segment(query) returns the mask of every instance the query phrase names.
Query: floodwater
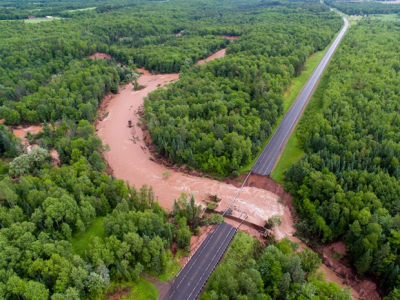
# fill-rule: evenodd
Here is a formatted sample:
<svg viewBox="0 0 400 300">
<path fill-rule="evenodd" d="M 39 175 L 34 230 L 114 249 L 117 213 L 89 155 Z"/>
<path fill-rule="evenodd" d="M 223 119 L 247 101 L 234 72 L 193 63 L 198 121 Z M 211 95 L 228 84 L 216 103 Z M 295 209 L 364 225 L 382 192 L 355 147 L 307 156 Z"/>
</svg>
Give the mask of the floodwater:
<svg viewBox="0 0 400 300">
<path fill-rule="evenodd" d="M 140 121 L 136 113 L 143 104 L 143 98 L 159 87 L 178 80 L 180 74 L 170 74 L 152 75 L 141 68 L 142 75 L 139 79 L 139 84 L 147 87 L 138 91 L 134 91 L 131 84 L 127 85 L 110 102 L 106 110 L 108 114 L 103 120 L 99 121 L 96 127 L 98 136 L 102 139 L 104 144 L 110 145 L 110 151 L 106 152 L 105 156 L 117 179 L 123 179 L 138 188 L 145 184 L 152 186 L 160 204 L 167 210 L 171 210 L 174 201 L 183 193 L 194 196 L 197 203 L 205 205 L 203 201 L 209 194 L 216 195 L 222 199 L 219 209 L 226 209 L 237 193 L 239 189 L 233 185 L 215 180 L 193 176 L 170 169 L 151 160 L 152 156 L 144 143 L 142 129 L 137 125 Z M 264 221 L 273 215 L 285 216 L 287 208 L 278 202 L 279 197 L 275 194 L 265 190 L 253 187 L 245 187 L 240 194 L 235 205 L 249 215 L 248 221 L 262 225 Z M 294 234 L 293 226 L 285 226 L 287 230 L 282 231 L 282 227 L 276 232 L 278 238 Z M 212 58 L 223 57 L 224 50 L 216 53 Z M 127 127 L 130 119 L 133 128 Z"/>
</svg>

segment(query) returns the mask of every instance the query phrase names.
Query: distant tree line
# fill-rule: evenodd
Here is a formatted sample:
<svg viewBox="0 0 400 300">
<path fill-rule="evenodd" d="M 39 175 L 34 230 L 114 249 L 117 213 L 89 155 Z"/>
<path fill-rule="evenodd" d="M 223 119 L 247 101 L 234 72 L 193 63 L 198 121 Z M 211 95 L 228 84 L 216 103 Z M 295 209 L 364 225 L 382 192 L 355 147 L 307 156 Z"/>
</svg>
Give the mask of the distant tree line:
<svg viewBox="0 0 400 300">
<path fill-rule="evenodd" d="M 384 14 L 396 14 L 400 13 L 400 6 L 395 4 L 394 5 L 390 4 L 385 4 L 384 1 L 364 1 L 356 2 L 358 1 L 351 2 L 327 0 L 326 4 L 339 10 L 340 11 L 345 13 L 349 15 L 358 15 L 365 16 L 363 15 Z"/>
</svg>

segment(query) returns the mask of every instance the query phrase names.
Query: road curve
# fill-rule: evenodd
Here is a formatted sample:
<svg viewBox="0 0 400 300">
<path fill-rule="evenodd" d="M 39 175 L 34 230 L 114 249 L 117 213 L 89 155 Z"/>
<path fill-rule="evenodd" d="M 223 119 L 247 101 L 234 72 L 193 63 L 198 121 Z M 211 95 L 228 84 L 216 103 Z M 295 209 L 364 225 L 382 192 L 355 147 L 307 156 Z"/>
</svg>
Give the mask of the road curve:
<svg viewBox="0 0 400 300">
<path fill-rule="evenodd" d="M 214 232 L 208 235 L 199 248 L 174 280 L 174 281 L 163 300 L 195 300 L 198 296 L 218 262 L 219 262 L 230 243 L 237 230 L 238 229 L 225 223 L 221 223 L 214 231 Z"/>
<path fill-rule="evenodd" d="M 343 18 L 344 22 L 344 26 L 310 77 L 295 101 L 287 113 L 286 113 L 277 129 L 272 137 L 253 166 L 250 172 L 262 175 L 270 175 L 276 164 L 283 150 L 290 135 L 315 89 L 326 67 L 346 32 L 350 24 L 346 18 Z"/>
</svg>

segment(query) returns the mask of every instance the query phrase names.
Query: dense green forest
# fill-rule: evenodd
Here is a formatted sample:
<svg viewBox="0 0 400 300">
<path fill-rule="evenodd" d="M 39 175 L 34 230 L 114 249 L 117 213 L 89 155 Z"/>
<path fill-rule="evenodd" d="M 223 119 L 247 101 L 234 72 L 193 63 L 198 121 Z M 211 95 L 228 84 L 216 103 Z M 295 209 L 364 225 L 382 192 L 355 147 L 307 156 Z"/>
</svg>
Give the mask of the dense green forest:
<svg viewBox="0 0 400 300">
<path fill-rule="evenodd" d="M 34 2 L 27 0 L 20 0 L 16 1 L 6 0 L 0 0 L 0 20 L 19 20 L 26 19 L 30 16 L 41 17 L 51 16 L 68 17 L 74 17 L 81 14 L 85 14 L 93 10 L 100 13 L 122 8 L 139 6 L 146 2 L 150 2 L 153 0 L 115 0 L 111 1 L 105 0 L 61 0 L 57 1 L 51 0 L 39 0 Z"/>
<path fill-rule="evenodd" d="M 158 90 L 150 94 L 145 103 L 146 116 L 153 141 L 157 146 L 159 153 L 174 163 L 183 164 L 217 176 L 237 175 L 239 168 L 248 164 L 256 155 L 270 135 L 278 117 L 282 115 L 283 92 L 290 84 L 292 79 L 301 73 L 306 58 L 313 53 L 325 48 L 339 29 L 342 23 L 339 17 L 322 6 L 299 4 L 302 9 L 280 8 L 260 10 L 255 14 L 249 14 L 245 11 L 239 15 L 243 28 L 243 32 L 239 39 L 228 45 L 226 57 L 200 66 L 184 65 L 179 81 L 166 90 Z"/>
<path fill-rule="evenodd" d="M 22 149 L 20 143 L 16 137 L 11 133 L 9 132 L 7 127 L 2 124 L 0 124 L 0 157 L 14 157 L 19 153 L 23 150 Z"/>
<path fill-rule="evenodd" d="M 240 231 L 235 237 L 229 249 L 221 263 L 215 270 L 211 276 L 205 292 L 200 299 L 205 300 L 230 299 L 250 300 L 289 299 L 304 300 L 308 299 L 333 300 L 348 300 L 353 299 L 348 289 L 343 290 L 335 283 L 325 281 L 322 274 L 317 271 L 322 262 L 317 254 L 308 249 L 298 252 L 299 245 L 287 239 L 273 245 L 262 246 L 257 239 Z"/>
<path fill-rule="evenodd" d="M 193 63 L 226 45 L 226 39 L 207 36 L 195 38 L 190 36 L 177 38 L 174 33 L 180 31 L 183 24 L 154 8 L 150 7 L 144 13 L 120 11 L 112 12 L 108 14 L 94 14 L 90 17 L 82 17 L 71 20 L 56 21 L 44 24 L 29 24 L 10 22 L 0 23 L 0 35 L 3 42 L 0 45 L 0 102 L 3 106 L 0 110 L 0 118 L 5 118 L 8 124 L 18 124 L 22 122 L 55 121 L 64 117 L 77 120 L 84 119 L 92 121 L 95 115 L 99 100 L 107 93 L 117 91 L 119 84 L 127 80 L 130 72 L 123 67 L 118 68 L 112 61 L 107 63 L 101 62 L 80 61 L 85 57 L 96 52 L 108 52 L 115 55 L 122 62 L 131 66 L 135 63 L 140 66 L 145 66 L 152 70 L 169 72 L 176 71 L 189 59 Z M 78 85 L 97 85 L 98 81 L 102 82 L 94 93 L 85 92 L 81 95 L 76 95 Z M 182 19 L 182 23 L 189 22 L 189 18 L 183 9 L 175 16 Z M 150 49 L 157 47 L 164 50 L 161 55 Z M 147 52 L 155 57 L 151 59 L 142 55 Z M 126 46 L 126 40 L 131 40 L 130 44 Z"/>
<path fill-rule="evenodd" d="M 32 137 L 38 144 L 58 149 L 62 166 L 54 168 L 50 167 L 51 158 L 47 149 L 35 146 L 28 154 L 21 153 L 8 165 L 0 162 L 0 266 L 0 298 L 7 299 L 61 299 L 98 298 L 113 281 L 121 280 L 128 281 L 136 280 L 141 272 L 145 271 L 158 276 L 166 271 L 167 263 L 172 259 L 169 250 L 174 241 L 180 248 L 188 250 L 193 232 L 198 232 L 200 207 L 196 206 L 193 197 L 189 201 L 185 195 L 178 199 L 171 214 L 167 214 L 155 201 L 155 196 L 151 187 L 143 186 L 138 190 L 101 172 L 106 167 L 99 152 L 103 150 L 101 140 L 93 135 L 95 128 L 86 121 L 80 121 L 78 125 L 73 122 L 65 122 L 55 130 L 46 124 L 43 132 Z M 95 220 L 104 215 L 104 223 L 105 237 L 93 237 L 84 253 L 80 257 L 73 249 L 69 241 L 73 235 L 83 235 Z M 201 225 L 212 223 L 215 218 L 202 220 Z"/>
<path fill-rule="evenodd" d="M 186 144 L 196 150 L 185 158 L 181 142 L 171 140 L 170 159 L 179 163 L 197 161 L 191 165 L 211 173 L 228 175 L 249 160 L 269 135 L 277 117 L 282 113 L 282 92 L 301 71 L 305 59 L 311 54 L 324 48 L 341 26 L 341 19 L 318 3 L 253 1 L 236 0 L 216 2 L 211 0 L 197 1 L 176 0 L 163 3 L 144 1 L 38 1 L 36 5 L 28 1 L 7 1 L 0 1 L 0 18 L 19 19 L 38 8 L 66 19 L 33 24 L 16 21 L 0 21 L 0 117 L 8 125 L 43 122 L 43 131 L 27 137 L 30 143 L 39 145 L 27 152 L 12 133 L 12 128 L 0 123 L 0 299 L 99 299 L 112 283 L 137 280 L 142 271 L 155 276 L 165 274 L 171 261 L 171 246 L 175 242 L 180 251 L 189 251 L 191 235 L 200 233 L 199 226 L 219 223 L 224 219 L 217 214 L 199 220 L 200 209 L 193 199 L 184 195 L 177 199 L 169 213 L 160 207 L 151 187 L 135 187 L 106 174 L 106 164 L 101 155 L 107 148 L 96 135 L 92 122 L 96 119 L 99 103 L 106 94 L 118 92 L 119 85 L 133 80 L 136 67 L 145 67 L 155 72 L 182 72 L 182 80 L 166 90 L 159 90 L 149 97 L 155 101 L 147 107 L 147 114 L 157 114 L 157 121 L 173 126 L 170 132 L 174 138 L 179 128 L 182 137 L 189 136 L 191 142 L 201 130 L 200 146 Z M 310 262 L 318 264 L 320 260 L 312 253 L 296 254 L 292 244 L 285 242 L 265 249 L 241 234 L 239 238 L 245 240 L 255 251 L 247 249 L 245 270 L 254 277 L 257 287 L 250 291 L 265 297 L 293 297 L 298 294 L 331 296 L 334 290 L 346 300 L 347 292 L 313 277 L 314 269 Z M 198 68 L 195 62 L 228 45 L 228 57 Z M 77 250 L 73 243 L 93 229 L 95 223 L 104 234 L 91 237 L 86 246 Z M 92 60 L 86 57 L 97 52 L 112 54 L 114 58 L 107 60 Z M 239 40 L 230 44 L 223 34 L 240 36 Z M 58 152 L 59 165 L 55 166 L 49 151 Z M 92 10 L 65 13 L 65 10 L 98 7 Z M 244 295 L 243 284 L 234 291 L 235 295 Z M 272 282 L 272 267 L 280 269 Z M 193 129 L 179 126 L 186 121 Z M 219 290 L 216 285 L 207 297 Z M 160 112 L 164 101 L 165 118 Z M 207 148 L 214 152 L 200 155 Z M 271 259 L 280 262 L 270 267 Z M 156 138 L 158 129 L 154 127 L 152 133 Z M 232 273 L 239 272 L 233 265 Z M 295 268 L 287 267 L 293 261 Z M 191 115 L 188 120 L 189 102 Z"/>
<path fill-rule="evenodd" d="M 308 109 L 300 123 L 299 138 L 306 154 L 302 160 L 288 170 L 285 180 L 286 188 L 295 196 L 293 201 L 302 219 L 296 226 L 302 235 L 318 237 L 323 243 L 341 238 L 346 241 L 349 259 L 360 275 L 373 275 L 381 281 L 382 286 L 389 291 L 400 285 L 399 277 L 400 259 L 399 253 L 400 207 L 399 163 L 400 155 L 399 143 L 400 139 L 399 97 L 400 91 L 398 40 L 400 35 L 399 24 L 365 20 L 350 30 L 330 65 Z"/>
<path fill-rule="evenodd" d="M 176 5 L 165 3 L 149 4 L 143 3 L 139 10 L 130 8 L 113 10 L 106 13 L 94 12 L 68 19 L 44 23 L 28 24 L 21 22 L 0 22 L 0 106 L 0 118 L 5 118 L 8 124 L 43 121 L 54 122 L 64 117 L 77 120 L 83 118 L 92 121 L 96 111 L 98 102 L 105 93 L 117 91 L 118 85 L 129 78 L 129 72 L 123 68 L 119 69 L 110 61 L 107 69 L 102 62 L 81 62 L 84 58 L 99 51 L 114 55 L 118 61 L 131 67 L 135 65 L 159 72 L 178 72 L 183 65 L 191 66 L 197 61 L 226 46 L 228 40 L 221 37 L 215 37 L 210 34 L 240 34 L 244 30 L 242 24 L 237 24 L 237 18 L 243 14 L 242 10 L 251 16 L 257 2 L 248 7 L 247 5 L 237 12 L 237 6 L 221 3 L 218 8 L 226 11 L 227 15 L 220 16 L 213 3 L 194 3 L 189 5 L 187 1 L 175 0 Z M 94 94 L 87 93 L 78 97 L 75 93 L 78 84 L 92 85 L 94 81 L 86 75 L 93 73 L 97 80 L 104 83 Z M 186 31 L 181 37 L 175 35 L 182 30 Z M 51 106 L 54 111 L 45 111 L 47 106 Z M 86 82 L 81 83 L 83 75 Z"/>
<path fill-rule="evenodd" d="M 330 0 L 325 0 L 326 4 L 339 10 L 340 11 L 345 13 L 349 15 L 358 15 L 365 16 L 363 15 L 384 14 L 398 14 L 400 11 L 400 6 L 397 4 L 384 4 L 384 1 L 364 1 L 356 2 L 358 1 L 350 2 Z"/>
</svg>

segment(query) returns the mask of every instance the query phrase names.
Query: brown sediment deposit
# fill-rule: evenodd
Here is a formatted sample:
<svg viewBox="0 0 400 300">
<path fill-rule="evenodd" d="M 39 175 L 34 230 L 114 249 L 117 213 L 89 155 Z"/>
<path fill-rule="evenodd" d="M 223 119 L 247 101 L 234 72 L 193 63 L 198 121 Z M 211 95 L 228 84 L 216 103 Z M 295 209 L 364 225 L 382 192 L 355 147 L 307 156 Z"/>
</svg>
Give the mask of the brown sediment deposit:
<svg viewBox="0 0 400 300">
<path fill-rule="evenodd" d="M 110 102 L 114 97 L 116 95 L 112 94 L 110 94 L 106 96 L 100 104 L 98 109 L 99 111 L 99 115 L 97 119 L 94 124 L 95 126 L 107 116 L 107 107 Z"/>
<path fill-rule="evenodd" d="M 346 247 L 344 243 L 339 241 L 320 247 L 319 251 L 322 255 L 324 266 L 332 272 L 335 276 L 340 278 L 343 286 L 348 285 L 352 287 L 352 293 L 354 298 L 358 299 L 373 300 L 377 300 L 381 299 L 381 298 L 377 290 L 377 284 L 371 280 L 367 279 L 360 279 L 354 270 L 343 263 L 341 256 L 346 255 Z M 339 254 L 340 257 L 334 258 L 334 253 Z"/>
<path fill-rule="evenodd" d="M 381 298 L 378 292 L 376 283 L 368 279 L 362 279 L 358 278 L 355 271 L 346 265 L 339 258 L 334 260 L 333 256 L 335 253 L 346 254 L 346 245 L 342 242 L 337 242 L 320 247 L 317 251 L 322 254 L 323 262 L 319 270 L 325 273 L 326 280 L 337 283 L 341 288 L 350 287 L 352 296 L 356 299 L 369 300 L 379 300 Z M 284 191 L 283 187 L 278 183 L 274 182 L 270 177 L 251 173 L 245 185 L 251 187 L 256 187 L 260 189 L 265 189 L 274 193 L 280 198 L 280 202 L 285 203 L 285 210 L 283 215 L 281 215 L 282 225 L 277 229 L 275 229 L 275 234 L 278 240 L 283 237 L 287 237 L 300 244 L 300 250 L 304 250 L 308 246 L 295 236 L 294 237 L 293 219 L 297 219 L 297 217 L 293 217 L 295 214 L 293 205 L 290 194 Z M 238 178 L 224 180 L 226 182 L 239 187 L 247 175 L 243 174 Z M 277 231 L 282 233 L 282 235 L 276 235 Z"/>
<path fill-rule="evenodd" d="M 205 63 L 206 62 L 211 61 L 218 58 L 222 58 L 222 57 L 226 56 L 226 49 L 222 49 L 210 56 L 202 60 L 200 60 L 195 64 L 197 65 L 201 65 Z"/>
<path fill-rule="evenodd" d="M 215 230 L 216 226 L 217 225 L 212 225 L 208 226 L 205 226 L 201 227 L 201 234 L 198 236 L 193 235 L 191 238 L 190 245 L 190 256 L 181 258 L 179 260 L 180 264 L 183 266 L 190 260 L 191 256 L 195 253 L 202 243 L 207 236 L 209 234 Z"/>
<path fill-rule="evenodd" d="M 171 210 L 174 200 L 180 197 L 182 193 L 193 196 L 198 204 L 206 205 L 206 200 L 209 195 L 216 195 L 222 199 L 217 210 L 225 210 L 234 198 L 242 184 L 240 179 L 230 179 L 223 182 L 180 172 L 178 168 L 170 168 L 157 162 L 144 141 L 144 135 L 140 118 L 138 113 L 143 104 L 143 99 L 150 92 L 169 83 L 178 80 L 180 74 L 159 74 L 155 75 L 143 69 L 138 69 L 143 74 L 139 79 L 139 84 L 145 86 L 142 90 L 134 91 L 131 83 L 127 85 L 116 95 L 108 99 L 104 107 L 104 117 L 97 122 L 96 127 L 98 136 L 110 147 L 110 151 L 104 153 L 107 162 L 112 169 L 116 178 L 125 180 L 137 188 L 145 184 L 153 187 L 156 196 L 160 204 L 167 210 Z M 276 238 L 281 239 L 285 237 L 298 241 L 294 236 L 292 212 L 293 207 L 290 195 L 283 190 L 282 186 L 276 183 L 267 177 L 252 174 L 236 200 L 235 205 L 250 216 L 247 220 L 259 225 L 273 215 L 281 215 L 282 225 L 274 229 Z M 323 266 L 328 280 L 334 281 L 344 287 L 343 280 L 330 270 Z M 253 228 L 241 225 L 240 229 L 252 235 L 259 237 L 259 233 Z M 193 251 L 205 236 L 204 232 L 200 237 L 194 237 L 192 247 Z M 226 219 L 228 223 L 236 224 L 238 222 Z M 219 53 L 214 58 L 224 56 Z M 150 142 L 149 136 L 146 142 Z"/>
<path fill-rule="evenodd" d="M 137 69 L 142 75 L 139 79 L 139 84 L 146 87 L 139 91 L 134 91 L 131 84 L 126 85 L 120 92 L 108 101 L 108 106 L 103 112 L 104 118 L 98 121 L 96 126 L 97 134 L 111 148 L 104 155 L 116 178 L 123 179 L 138 187 L 145 184 L 153 186 L 155 192 L 161 205 L 169 211 L 172 207 L 174 199 L 179 198 L 182 193 L 194 196 L 197 203 L 205 205 L 205 200 L 209 194 L 217 195 L 222 199 L 219 209 L 226 209 L 238 191 L 237 187 L 227 183 L 181 172 L 177 169 L 171 168 L 155 162 L 156 158 L 150 152 L 144 140 L 145 136 L 141 127 L 141 121 L 138 112 L 143 104 L 143 99 L 152 91 L 171 82 L 178 80 L 180 74 L 159 74 L 155 75 L 143 69 Z M 265 220 L 276 214 L 283 216 L 286 212 L 286 207 L 278 202 L 278 195 L 255 187 L 245 187 L 240 194 L 235 204 L 249 215 L 252 222 L 262 225 Z M 285 226 L 286 233 L 279 227 L 277 237 L 293 234 L 293 230 Z M 219 52 L 206 60 L 223 56 L 224 52 Z"/>
<path fill-rule="evenodd" d="M 230 40 L 231 41 L 232 41 L 239 38 L 239 36 L 235 36 L 223 35 L 218 35 L 216 36 L 223 37 Z"/>
<path fill-rule="evenodd" d="M 147 87 L 139 91 L 133 91 L 130 83 L 120 93 L 110 100 L 106 110 L 107 116 L 97 124 L 97 133 L 104 143 L 110 145 L 110 151 L 105 153 L 105 157 L 113 171 L 116 178 L 123 179 L 138 187 L 145 184 L 153 186 L 155 192 L 161 205 L 169 211 L 172 207 L 174 199 L 180 198 L 181 193 L 193 195 L 198 203 L 205 205 L 204 199 L 210 194 L 217 195 L 222 199 L 221 208 L 226 208 L 236 195 L 238 188 L 230 184 L 206 178 L 185 174 L 157 163 L 145 144 L 142 128 L 137 123 L 141 123 L 137 111 L 143 104 L 143 99 L 151 91 L 155 90 L 158 85 L 164 85 L 179 78 L 179 74 L 169 74 L 153 75 L 143 72 L 138 83 Z M 284 215 L 285 206 L 277 202 L 278 196 L 268 191 L 252 187 L 245 187 L 241 193 L 236 203 L 243 210 L 260 223 L 275 214 Z M 132 128 L 127 125 L 130 119 Z"/>
<path fill-rule="evenodd" d="M 12 132 L 15 136 L 20 138 L 23 145 L 26 146 L 26 152 L 30 152 L 34 147 L 38 147 L 40 145 L 34 144 L 30 144 L 26 136 L 29 133 L 33 135 L 38 133 L 42 131 L 43 125 L 44 124 L 40 124 L 38 125 L 32 125 L 24 127 L 20 126 L 16 127 L 12 129 Z M 60 164 L 59 156 L 57 150 L 53 149 L 50 150 L 50 155 L 52 158 L 52 166 L 55 167 L 59 166 Z"/>
<path fill-rule="evenodd" d="M 50 151 L 50 155 L 52 158 L 52 167 L 58 167 L 60 164 L 59 155 L 57 151 L 58 150 L 52 149 Z"/>
<path fill-rule="evenodd" d="M 42 130 L 43 124 L 39 124 L 41 125 L 32 125 L 25 127 L 19 126 L 12 129 L 13 134 L 21 139 L 22 144 L 28 143 L 28 141 L 25 136 L 29 133 L 28 132 L 32 134 L 33 135 L 38 133 Z"/>
<path fill-rule="evenodd" d="M 293 227 L 294 222 L 293 219 L 293 214 L 294 212 L 290 194 L 284 191 L 283 187 L 268 177 L 252 173 L 248 178 L 245 186 L 247 187 L 261 189 L 265 190 L 273 194 L 277 197 L 276 203 L 272 203 L 272 208 L 275 212 L 276 208 L 274 207 L 279 207 L 282 224 L 278 227 L 274 229 L 276 237 L 279 240 L 285 237 L 293 237 L 295 230 Z M 247 175 L 248 174 L 243 174 L 237 178 L 233 179 L 226 179 L 225 182 L 233 185 L 237 187 L 241 186 Z"/>
<path fill-rule="evenodd" d="M 253 237 L 257 238 L 261 243 L 265 243 L 265 239 L 261 236 L 260 231 L 250 226 L 243 224 L 241 224 L 239 228 L 239 230 L 244 232 Z M 234 227 L 238 227 L 240 223 L 234 220 L 227 218 L 225 218 L 224 222 Z"/>
<path fill-rule="evenodd" d="M 112 57 L 111 55 L 104 53 L 96 53 L 87 57 L 90 57 L 88 58 L 95 59 L 111 59 Z"/>
</svg>

